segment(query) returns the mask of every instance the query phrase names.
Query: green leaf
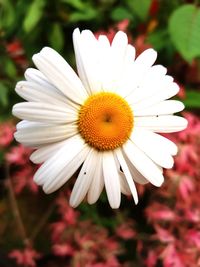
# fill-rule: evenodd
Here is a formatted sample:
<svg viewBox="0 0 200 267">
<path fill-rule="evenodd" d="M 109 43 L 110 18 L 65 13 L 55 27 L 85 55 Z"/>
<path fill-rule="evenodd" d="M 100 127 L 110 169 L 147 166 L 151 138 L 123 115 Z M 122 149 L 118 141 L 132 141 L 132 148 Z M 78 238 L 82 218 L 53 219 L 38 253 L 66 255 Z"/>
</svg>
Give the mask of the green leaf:
<svg viewBox="0 0 200 267">
<path fill-rule="evenodd" d="M 12 27 L 10 26 L 14 23 L 15 19 L 15 11 L 13 6 L 9 0 L 4 1 L 0 0 L 0 28 L 4 28 L 5 26 L 5 28 Z"/>
<path fill-rule="evenodd" d="M 64 45 L 64 38 L 62 29 L 60 25 L 61 24 L 56 23 L 54 24 L 53 25 L 53 26 L 49 36 L 49 41 L 51 45 L 55 50 L 60 51 L 61 51 Z"/>
<path fill-rule="evenodd" d="M 8 57 L 4 63 L 4 68 L 5 72 L 9 77 L 13 79 L 15 78 L 17 74 L 17 70 L 15 65 L 12 60 L 11 61 Z"/>
<path fill-rule="evenodd" d="M 162 30 L 158 30 L 150 33 L 147 39 L 147 42 L 151 44 L 155 50 L 159 51 L 165 47 L 167 44 L 168 46 L 168 42 L 166 41 L 168 37 L 168 31 L 167 33 L 166 29 L 160 29 Z"/>
<path fill-rule="evenodd" d="M 149 13 L 149 9 L 151 4 L 151 0 L 126 0 L 126 2 L 128 6 L 131 10 L 132 11 L 143 21 L 146 21 L 147 18 Z"/>
<path fill-rule="evenodd" d="M 28 33 L 37 25 L 41 18 L 43 14 L 43 10 L 45 5 L 45 1 L 43 0 L 34 0 L 29 7 L 27 14 L 23 23 L 23 29 Z"/>
<path fill-rule="evenodd" d="M 169 32 L 173 43 L 176 48 L 186 61 L 190 62 L 194 57 L 200 56 L 200 9 L 195 6 L 191 4 L 187 4 L 180 7 L 173 12 L 169 20 Z"/>
<path fill-rule="evenodd" d="M 195 91 L 191 90 L 189 91 L 187 91 L 186 95 L 186 99 L 184 100 L 183 101 L 186 107 L 189 108 L 200 108 L 200 92 Z"/>
<path fill-rule="evenodd" d="M 67 4 L 71 6 L 76 9 L 80 10 L 84 10 L 85 6 L 85 4 L 80 0 L 62 0 L 62 2 Z"/>
<path fill-rule="evenodd" d="M 8 89 L 1 81 L 0 83 L 0 105 L 3 105 L 1 106 L 6 107 L 8 104 Z"/>
<path fill-rule="evenodd" d="M 121 7 L 116 7 L 116 8 L 112 10 L 111 14 L 111 18 L 116 21 L 120 21 L 126 19 L 132 19 L 133 17 L 133 16 L 128 9 Z"/>
<path fill-rule="evenodd" d="M 69 20 L 69 21 L 74 23 L 80 21 L 86 21 L 90 20 L 95 19 L 97 18 L 98 14 L 96 10 L 92 8 L 88 9 L 87 8 L 87 12 L 74 12 L 70 15 Z"/>
</svg>

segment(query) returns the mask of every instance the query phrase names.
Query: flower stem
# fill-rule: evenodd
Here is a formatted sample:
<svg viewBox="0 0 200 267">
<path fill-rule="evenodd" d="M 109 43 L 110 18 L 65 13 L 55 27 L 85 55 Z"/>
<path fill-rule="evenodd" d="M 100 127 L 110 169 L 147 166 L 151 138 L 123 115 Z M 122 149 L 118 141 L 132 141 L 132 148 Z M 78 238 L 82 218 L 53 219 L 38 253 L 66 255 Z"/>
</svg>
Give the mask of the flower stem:
<svg viewBox="0 0 200 267">
<path fill-rule="evenodd" d="M 33 230 L 31 235 L 30 238 L 33 242 L 37 236 L 40 232 L 41 230 L 47 222 L 55 207 L 54 203 L 53 203 L 51 204 L 50 205 L 47 210 L 41 218 L 39 222 Z"/>
<path fill-rule="evenodd" d="M 6 178 L 6 185 L 8 189 L 10 203 L 14 218 L 16 222 L 17 228 L 19 232 L 19 234 L 25 246 L 29 246 L 30 248 L 31 244 L 30 240 L 27 236 L 26 230 L 22 219 L 21 216 L 16 198 L 13 187 L 11 178 L 10 177 L 10 169 L 8 164 L 5 164 Z"/>
</svg>

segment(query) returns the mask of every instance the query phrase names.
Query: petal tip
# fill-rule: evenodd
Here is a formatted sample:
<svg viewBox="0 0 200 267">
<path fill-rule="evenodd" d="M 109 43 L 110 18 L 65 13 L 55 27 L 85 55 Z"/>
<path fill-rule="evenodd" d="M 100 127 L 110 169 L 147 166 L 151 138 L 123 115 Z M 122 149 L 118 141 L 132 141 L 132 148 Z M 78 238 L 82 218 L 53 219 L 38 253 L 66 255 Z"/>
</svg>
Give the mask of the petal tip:
<svg viewBox="0 0 200 267">
<path fill-rule="evenodd" d="M 162 179 L 161 179 L 157 181 L 154 183 L 152 184 L 157 187 L 161 187 L 164 182 L 164 178 Z"/>
<path fill-rule="evenodd" d="M 37 62 L 40 56 L 39 53 L 37 53 L 32 56 L 32 60 L 35 64 Z"/>
<path fill-rule="evenodd" d="M 138 198 L 136 199 L 134 199 L 135 205 L 137 205 L 139 201 Z"/>
<path fill-rule="evenodd" d="M 120 201 L 116 201 L 112 203 L 110 201 L 110 207 L 113 209 L 118 209 L 120 206 Z"/>
<path fill-rule="evenodd" d="M 69 205 L 73 208 L 75 208 L 79 205 L 74 201 L 73 200 L 70 196 Z"/>
</svg>

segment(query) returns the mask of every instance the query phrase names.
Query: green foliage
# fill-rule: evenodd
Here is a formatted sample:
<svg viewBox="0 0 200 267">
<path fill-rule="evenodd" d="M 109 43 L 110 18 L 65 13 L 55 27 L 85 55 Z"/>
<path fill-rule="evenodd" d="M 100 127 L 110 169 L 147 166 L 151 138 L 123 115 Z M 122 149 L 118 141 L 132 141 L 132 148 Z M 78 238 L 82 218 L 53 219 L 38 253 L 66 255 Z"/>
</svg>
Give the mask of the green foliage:
<svg viewBox="0 0 200 267">
<path fill-rule="evenodd" d="M 148 17 L 150 5 L 151 5 L 151 0 L 139 0 L 141 1 L 135 0 L 126 0 L 127 4 L 131 11 L 135 13 L 142 21 L 146 21 Z"/>
<path fill-rule="evenodd" d="M 69 22 L 75 23 L 81 21 L 87 21 L 95 19 L 98 15 L 98 13 L 96 9 L 90 6 L 90 7 L 87 8 L 87 12 L 84 11 L 86 10 L 79 11 L 72 13 L 69 17 Z"/>
<path fill-rule="evenodd" d="M 0 81 L 0 105 L 4 107 L 6 107 L 8 104 L 8 89 L 3 82 Z"/>
<path fill-rule="evenodd" d="M 62 2 L 68 4 L 74 8 L 78 10 L 84 11 L 83 10 L 85 9 L 85 5 L 84 5 L 83 1 L 79 0 L 62 0 Z"/>
<path fill-rule="evenodd" d="M 43 12 L 45 5 L 45 1 L 43 0 L 34 0 L 29 7 L 25 18 L 23 23 L 23 27 L 25 31 L 26 32 L 30 32 L 35 27 L 36 27 L 40 20 L 43 14 Z"/>
<path fill-rule="evenodd" d="M 52 25 L 52 28 L 49 35 L 49 40 L 50 44 L 55 50 L 60 51 L 63 49 L 64 45 L 64 36 L 62 28 L 60 24 L 56 23 Z"/>
<path fill-rule="evenodd" d="M 151 33 L 150 33 L 147 39 L 150 44 L 158 51 L 159 51 L 166 47 L 167 46 L 169 42 L 168 41 L 168 33 L 166 29 L 162 29 L 160 30 L 155 31 Z"/>
<path fill-rule="evenodd" d="M 183 57 L 183 58 L 189 62 L 194 58 L 198 56 L 200 56 L 200 8 L 198 8 L 194 5 L 190 4 L 187 4 L 180 7 L 174 11 L 169 19 L 169 32 L 172 40 L 175 46 L 178 51 Z"/>
<path fill-rule="evenodd" d="M 191 109 L 192 108 L 196 108 L 200 109 L 200 92 L 198 92 L 194 90 L 188 90 L 186 94 L 186 97 L 184 101 L 183 101 L 186 107 L 187 108 Z"/>
<path fill-rule="evenodd" d="M 9 59 L 7 59 L 5 60 L 4 69 L 5 71 L 8 76 L 9 77 L 11 78 L 16 77 L 17 73 L 16 67 L 13 61 Z"/>
<path fill-rule="evenodd" d="M 114 8 L 111 12 L 111 18 L 115 21 L 120 21 L 126 19 L 132 19 L 133 17 L 133 13 L 132 15 L 128 8 L 121 7 L 118 7 Z"/>
<path fill-rule="evenodd" d="M 9 28 L 7 27 L 12 27 L 12 26 L 15 21 L 15 11 L 14 7 L 11 2 L 10 0 L 0 0 L 0 30 L 4 27 Z"/>
</svg>

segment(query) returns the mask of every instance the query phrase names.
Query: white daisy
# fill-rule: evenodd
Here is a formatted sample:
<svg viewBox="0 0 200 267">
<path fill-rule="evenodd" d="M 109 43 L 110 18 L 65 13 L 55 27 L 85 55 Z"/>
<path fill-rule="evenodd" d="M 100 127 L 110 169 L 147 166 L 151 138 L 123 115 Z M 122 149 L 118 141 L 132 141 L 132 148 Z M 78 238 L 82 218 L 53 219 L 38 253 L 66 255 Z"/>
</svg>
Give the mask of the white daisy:
<svg viewBox="0 0 200 267">
<path fill-rule="evenodd" d="M 39 70 L 29 68 L 25 73 L 26 81 L 19 81 L 16 86 L 16 92 L 28 102 L 17 103 L 13 108 L 13 114 L 24 121 L 17 124 L 16 140 L 25 145 L 37 149 L 31 156 L 33 163 L 43 163 L 34 176 L 34 180 L 38 185 L 42 185 L 45 192 L 50 193 L 56 190 L 66 183 L 75 172 L 81 167 L 70 197 L 70 206 L 77 207 L 87 194 L 87 200 L 91 204 L 96 202 L 105 186 L 109 203 L 112 208 L 118 208 L 121 200 L 121 192 L 127 195 L 132 194 L 136 204 L 138 199 L 135 182 L 142 184 L 149 182 L 156 186 L 161 186 L 164 180 L 163 173 L 163 168 L 171 168 L 173 164 L 173 157 L 177 152 L 177 145 L 157 133 L 175 132 L 182 130 L 187 127 L 187 121 L 183 118 L 172 114 L 183 110 L 184 106 L 180 101 L 172 100 L 166 100 L 177 94 L 179 88 L 171 76 L 166 75 L 166 68 L 160 65 L 153 65 L 158 54 L 152 49 L 148 49 L 135 59 L 135 48 L 129 44 L 125 33 L 119 31 L 110 45 L 106 36 L 102 35 L 97 40 L 89 29 L 81 32 L 77 28 L 73 34 L 73 40 L 77 66 L 78 76 L 63 58 L 53 49 L 46 47 L 33 56 L 33 61 Z"/>
</svg>

